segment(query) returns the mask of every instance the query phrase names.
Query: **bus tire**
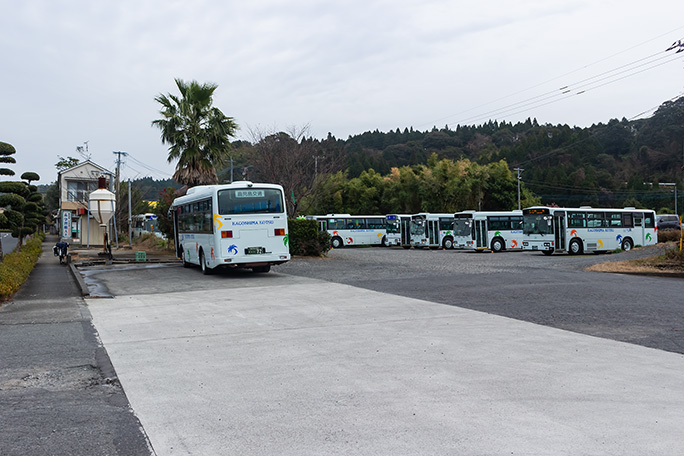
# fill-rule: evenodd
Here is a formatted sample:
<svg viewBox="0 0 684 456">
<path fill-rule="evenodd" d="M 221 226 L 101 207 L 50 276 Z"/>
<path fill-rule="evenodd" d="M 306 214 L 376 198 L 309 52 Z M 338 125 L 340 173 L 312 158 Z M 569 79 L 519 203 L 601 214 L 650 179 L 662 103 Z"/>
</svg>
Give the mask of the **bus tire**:
<svg viewBox="0 0 684 456">
<path fill-rule="evenodd" d="M 553 254 L 554 250 L 555 249 L 551 249 L 547 250 L 542 250 L 542 253 L 547 256 L 549 256 Z"/>
<path fill-rule="evenodd" d="M 343 242 L 341 238 L 337 236 L 336 236 L 331 239 L 331 244 L 332 248 L 340 248 L 344 246 Z"/>
<path fill-rule="evenodd" d="M 192 266 L 191 263 L 188 262 L 186 256 L 186 252 L 184 248 L 182 246 L 181 248 L 181 258 L 182 264 L 184 268 L 189 268 Z"/>
<path fill-rule="evenodd" d="M 449 236 L 447 236 L 443 241 L 443 248 L 446 249 L 453 249 L 454 247 L 453 240 L 454 239 Z"/>
<path fill-rule="evenodd" d="M 383 236 L 381 243 L 382 246 L 385 247 L 389 247 L 389 246 L 386 236 Z"/>
<path fill-rule="evenodd" d="M 621 248 L 622 250 L 626 252 L 630 251 L 633 247 L 633 242 L 631 238 L 625 238 L 622 243 Z"/>
<path fill-rule="evenodd" d="M 497 237 L 492 240 L 491 247 L 492 252 L 496 253 L 505 250 L 505 244 L 502 238 Z"/>
<path fill-rule="evenodd" d="M 569 244 L 568 253 L 571 255 L 578 255 L 583 253 L 583 249 L 582 242 L 578 239 L 572 239 Z"/>
<path fill-rule="evenodd" d="M 205 256 L 203 250 L 200 250 L 199 258 L 201 270 L 202 270 L 202 274 L 206 275 L 210 275 L 212 273 L 212 269 L 208 267 Z"/>
</svg>

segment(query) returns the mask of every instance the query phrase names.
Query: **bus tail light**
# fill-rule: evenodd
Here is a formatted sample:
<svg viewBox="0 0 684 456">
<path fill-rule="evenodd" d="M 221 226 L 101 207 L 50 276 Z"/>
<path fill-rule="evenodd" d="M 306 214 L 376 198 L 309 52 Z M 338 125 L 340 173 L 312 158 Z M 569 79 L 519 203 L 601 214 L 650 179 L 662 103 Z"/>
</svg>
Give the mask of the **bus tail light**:
<svg viewBox="0 0 684 456">
<path fill-rule="evenodd" d="M 275 236 L 284 236 L 285 234 L 285 229 L 283 228 L 276 228 L 275 231 Z"/>
<path fill-rule="evenodd" d="M 232 231 L 221 231 L 221 238 L 232 238 L 233 236 L 233 235 Z"/>
</svg>

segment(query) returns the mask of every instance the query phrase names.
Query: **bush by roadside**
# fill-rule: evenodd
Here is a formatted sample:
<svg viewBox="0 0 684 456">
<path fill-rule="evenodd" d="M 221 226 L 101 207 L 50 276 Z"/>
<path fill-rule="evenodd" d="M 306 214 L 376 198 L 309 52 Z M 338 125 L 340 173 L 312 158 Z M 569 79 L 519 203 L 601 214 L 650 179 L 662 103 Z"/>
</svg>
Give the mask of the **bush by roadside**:
<svg viewBox="0 0 684 456">
<path fill-rule="evenodd" d="M 21 286 L 28 278 L 42 252 L 42 243 L 44 239 L 44 234 L 40 233 L 29 240 L 22 246 L 21 250 L 17 250 L 4 256 L 4 260 L 0 264 L 0 303 L 8 300 L 18 291 Z"/>
<path fill-rule="evenodd" d="M 174 247 L 173 242 L 159 237 L 152 233 L 148 233 L 134 238 L 132 242 L 132 245 L 134 249 L 149 251 L 174 251 Z"/>
<path fill-rule="evenodd" d="M 660 243 L 676 241 L 677 242 L 680 240 L 681 230 L 677 229 L 662 229 L 657 231 L 658 242 Z"/>
<path fill-rule="evenodd" d="M 316 220 L 297 219 L 290 219 L 288 223 L 289 247 L 291 255 L 296 256 L 320 256 L 325 254 L 330 248 L 330 235 L 326 232 L 319 232 L 318 223 Z"/>
</svg>

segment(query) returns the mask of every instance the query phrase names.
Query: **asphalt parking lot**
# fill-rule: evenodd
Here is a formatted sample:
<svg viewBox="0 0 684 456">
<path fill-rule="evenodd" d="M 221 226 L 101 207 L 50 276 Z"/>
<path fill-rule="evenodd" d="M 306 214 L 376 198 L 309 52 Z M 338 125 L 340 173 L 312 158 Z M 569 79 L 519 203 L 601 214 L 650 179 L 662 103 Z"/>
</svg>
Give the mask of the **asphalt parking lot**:
<svg viewBox="0 0 684 456">
<path fill-rule="evenodd" d="M 681 354 L 681 302 L 663 302 L 673 292 L 681 294 L 682 279 L 664 279 L 584 272 L 586 266 L 613 256 L 551 257 L 529 253 L 476 254 L 467 252 L 368 248 L 335 250 L 325 259 L 297 259 L 266 274 L 236 271 L 203 276 L 198 269 L 155 265 L 88 268 L 90 276 L 114 297 L 86 299 L 95 326 L 133 408 L 157 454 L 591 454 L 630 455 L 683 453 L 684 409 L 684 358 Z M 638 249 L 614 257 L 622 259 L 648 254 Z"/>
<path fill-rule="evenodd" d="M 597 263 L 655 256 L 662 252 L 663 246 L 658 245 L 615 254 L 570 256 L 566 255 L 545 256 L 536 252 L 479 253 L 460 250 L 406 250 L 399 248 L 362 248 L 333 250 L 325 259 L 298 259 L 276 269 L 284 273 L 342 283 L 373 290 L 476 310 L 538 324 L 684 354 L 684 283 L 683 279 L 586 272 L 585 268 Z"/>
</svg>

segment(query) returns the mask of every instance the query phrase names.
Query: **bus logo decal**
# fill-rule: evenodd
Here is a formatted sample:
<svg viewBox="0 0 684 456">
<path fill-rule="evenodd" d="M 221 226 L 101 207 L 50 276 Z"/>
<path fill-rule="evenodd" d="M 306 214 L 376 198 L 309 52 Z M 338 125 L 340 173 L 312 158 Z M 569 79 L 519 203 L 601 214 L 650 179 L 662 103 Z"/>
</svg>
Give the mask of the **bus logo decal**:
<svg viewBox="0 0 684 456">
<path fill-rule="evenodd" d="M 289 233 L 284 236 L 284 245 L 287 246 L 289 239 Z"/>
<path fill-rule="evenodd" d="M 599 239 L 597 242 L 598 247 L 599 249 L 603 248 L 603 244 L 602 240 Z"/>
<path fill-rule="evenodd" d="M 623 242 L 622 241 L 622 235 L 618 234 L 616 238 L 616 241 L 619 243 Z"/>
<path fill-rule="evenodd" d="M 238 252 L 237 246 L 235 244 L 231 244 L 228 249 L 228 253 L 232 253 L 236 255 Z"/>
<path fill-rule="evenodd" d="M 653 240 L 652 239 L 652 237 L 650 233 L 647 233 L 646 235 L 646 239 L 649 241 Z"/>
<path fill-rule="evenodd" d="M 214 222 L 215 222 L 219 225 L 216 227 L 216 231 L 217 230 L 221 229 L 222 225 L 223 225 L 220 219 L 220 217 L 218 213 L 215 213 L 213 217 Z"/>
<path fill-rule="evenodd" d="M 512 240 L 511 243 L 511 248 L 517 248 L 518 243 L 517 242 L 516 240 Z"/>
<path fill-rule="evenodd" d="M 497 231 L 493 234 L 496 236 L 501 236 L 501 232 L 499 231 Z"/>
<path fill-rule="evenodd" d="M 572 236 L 577 236 L 578 233 L 577 232 L 574 228 L 573 231 L 572 229 L 570 233 L 571 235 Z"/>
</svg>

